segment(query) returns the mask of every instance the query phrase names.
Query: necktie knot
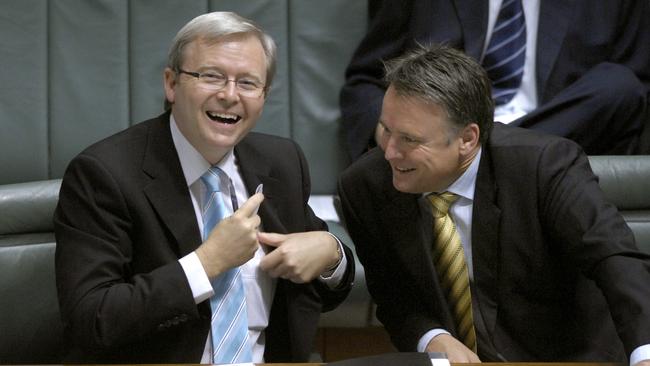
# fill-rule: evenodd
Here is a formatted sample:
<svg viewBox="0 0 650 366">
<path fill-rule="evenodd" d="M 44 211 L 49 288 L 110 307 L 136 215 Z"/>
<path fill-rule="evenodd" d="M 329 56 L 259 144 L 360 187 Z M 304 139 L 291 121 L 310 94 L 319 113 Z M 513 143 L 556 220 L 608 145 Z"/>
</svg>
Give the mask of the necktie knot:
<svg viewBox="0 0 650 366">
<path fill-rule="evenodd" d="M 444 217 L 448 213 L 450 206 L 460 197 L 454 193 L 448 192 L 444 192 L 439 194 L 433 193 L 427 196 L 432 206 L 432 215 L 436 218 Z"/>
<path fill-rule="evenodd" d="M 204 241 L 208 237 L 211 230 L 220 221 L 229 215 L 230 211 L 226 206 L 222 197 L 222 191 L 221 187 L 222 177 L 228 178 L 225 172 L 216 166 L 213 166 L 200 177 L 206 189 L 202 204 L 202 210 L 204 229 L 203 235 Z"/>
<path fill-rule="evenodd" d="M 206 187 L 208 192 L 221 192 L 220 185 L 221 177 L 226 173 L 217 166 L 211 166 L 200 178 Z"/>
</svg>

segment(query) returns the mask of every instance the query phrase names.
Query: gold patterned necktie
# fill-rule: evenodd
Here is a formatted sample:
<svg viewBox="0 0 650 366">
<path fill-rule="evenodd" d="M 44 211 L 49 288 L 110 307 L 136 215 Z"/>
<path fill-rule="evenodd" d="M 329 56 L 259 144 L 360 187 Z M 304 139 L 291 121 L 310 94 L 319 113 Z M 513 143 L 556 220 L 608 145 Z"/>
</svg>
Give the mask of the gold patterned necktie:
<svg viewBox="0 0 650 366">
<path fill-rule="evenodd" d="M 434 218 L 434 240 L 433 257 L 434 265 L 439 277 L 441 286 L 444 292 L 455 319 L 459 338 L 466 346 L 476 352 L 476 335 L 473 322 L 472 305 L 469 282 L 469 274 L 461 241 L 455 225 L 448 212 L 451 205 L 458 199 L 457 195 L 447 192 L 439 194 L 429 194 L 428 198 L 432 206 L 432 214 Z"/>
</svg>

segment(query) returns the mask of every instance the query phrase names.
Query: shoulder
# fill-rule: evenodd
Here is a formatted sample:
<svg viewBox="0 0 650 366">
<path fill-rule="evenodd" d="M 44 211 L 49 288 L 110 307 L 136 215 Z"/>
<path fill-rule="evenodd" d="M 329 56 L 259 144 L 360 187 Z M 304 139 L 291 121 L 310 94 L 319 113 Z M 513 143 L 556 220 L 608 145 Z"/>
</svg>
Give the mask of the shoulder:
<svg viewBox="0 0 650 366">
<path fill-rule="evenodd" d="M 157 135 L 168 135 L 171 142 L 171 134 L 169 131 L 169 118 L 165 119 L 163 115 L 133 125 L 125 129 L 96 142 L 84 149 L 79 155 L 93 156 L 103 160 L 109 160 L 123 159 L 127 156 L 131 156 L 136 153 L 141 153 L 148 143 L 157 143 L 152 139 L 152 134 Z"/>
<path fill-rule="evenodd" d="M 241 167 L 251 170 L 262 172 L 266 172 L 271 175 L 279 177 L 283 176 L 294 177 L 299 174 L 309 181 L 309 169 L 307 161 L 301 148 L 296 142 L 288 138 L 255 132 L 251 132 L 235 146 L 235 155 Z"/>
<path fill-rule="evenodd" d="M 532 130 L 510 126 L 499 123 L 495 123 L 487 145 L 487 150 L 494 160 L 506 160 L 512 162 L 531 159 L 536 160 L 544 156 L 550 157 L 557 156 L 575 156 L 584 154 L 582 148 L 574 142 L 568 139 Z"/>
<path fill-rule="evenodd" d="M 164 160 L 168 157 L 152 156 L 147 156 L 147 152 L 157 152 L 162 151 L 166 154 L 170 154 L 174 149 L 168 122 L 169 121 L 162 116 L 138 123 L 92 144 L 86 148 L 71 160 L 66 169 L 66 173 L 74 171 L 78 174 L 108 174 L 112 176 L 139 176 L 142 172 L 142 165 L 146 158 L 157 160 Z M 150 148 L 155 145 L 159 147 Z"/>
<path fill-rule="evenodd" d="M 374 148 L 363 155 L 340 174 L 339 181 L 340 189 L 350 190 L 373 191 L 377 189 L 392 189 L 392 173 L 389 163 L 385 160 L 383 152 L 380 148 Z"/>
<path fill-rule="evenodd" d="M 238 146 L 239 148 L 254 149 L 266 151 L 276 149 L 294 149 L 299 148 L 296 142 L 289 138 L 258 132 L 250 132 L 239 142 Z"/>
<path fill-rule="evenodd" d="M 590 177 L 590 170 L 587 156 L 579 145 L 568 139 L 534 131 L 496 123 L 485 149 L 485 160 L 481 162 L 479 174 L 491 171 L 498 182 L 511 184 L 513 189 L 531 188 L 540 184 L 558 179 L 562 181 L 569 171 L 583 173 L 585 177 Z"/>
</svg>

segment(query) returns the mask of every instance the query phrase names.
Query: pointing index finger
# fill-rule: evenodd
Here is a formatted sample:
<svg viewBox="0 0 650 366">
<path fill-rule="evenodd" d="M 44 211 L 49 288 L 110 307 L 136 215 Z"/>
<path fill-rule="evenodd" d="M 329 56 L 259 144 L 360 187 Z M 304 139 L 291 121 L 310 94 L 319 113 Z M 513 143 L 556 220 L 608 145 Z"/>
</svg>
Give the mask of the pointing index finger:
<svg viewBox="0 0 650 366">
<path fill-rule="evenodd" d="M 246 217 L 251 217 L 256 214 L 259 207 L 264 199 L 264 195 L 261 193 L 256 193 L 247 200 L 236 212 L 242 214 Z"/>
</svg>

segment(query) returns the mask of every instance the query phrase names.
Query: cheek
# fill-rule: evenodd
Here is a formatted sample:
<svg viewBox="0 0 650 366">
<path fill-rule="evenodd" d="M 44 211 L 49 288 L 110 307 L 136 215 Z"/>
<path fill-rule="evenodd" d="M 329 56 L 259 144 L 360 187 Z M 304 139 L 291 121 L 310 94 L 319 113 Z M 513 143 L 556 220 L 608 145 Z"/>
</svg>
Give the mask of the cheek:
<svg viewBox="0 0 650 366">
<path fill-rule="evenodd" d="M 256 120 L 259 118 L 262 113 L 263 108 L 264 104 L 264 99 L 259 98 L 261 99 L 259 100 L 249 101 L 249 102 L 245 104 L 246 113 L 251 119 Z"/>
</svg>

